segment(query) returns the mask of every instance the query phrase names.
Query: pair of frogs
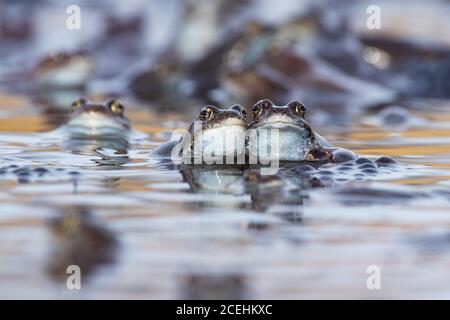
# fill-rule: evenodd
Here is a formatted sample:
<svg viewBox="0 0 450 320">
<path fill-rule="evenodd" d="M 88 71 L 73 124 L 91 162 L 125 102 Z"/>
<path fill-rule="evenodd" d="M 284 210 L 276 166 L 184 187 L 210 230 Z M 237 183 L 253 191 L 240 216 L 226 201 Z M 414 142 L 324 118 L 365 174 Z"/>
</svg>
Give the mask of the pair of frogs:
<svg viewBox="0 0 450 320">
<path fill-rule="evenodd" d="M 322 137 L 313 131 L 305 118 L 306 108 L 300 101 L 293 101 L 285 106 L 276 106 L 268 98 L 257 102 L 252 108 L 253 116 L 251 122 L 247 121 L 247 114 L 244 108 L 237 104 L 227 109 L 222 109 L 212 106 L 205 106 L 184 134 L 163 144 L 151 153 L 154 157 L 171 158 L 175 157 L 192 156 L 212 156 L 216 160 L 220 158 L 244 159 L 252 164 L 275 159 L 281 161 L 305 161 L 344 162 L 356 159 L 356 155 L 350 151 L 333 147 Z M 124 113 L 124 106 L 115 100 L 111 100 L 105 104 L 94 104 L 82 98 L 72 104 L 72 114 L 67 124 L 68 132 L 71 138 L 93 137 L 113 139 L 125 137 L 130 130 L 130 124 Z"/>
</svg>

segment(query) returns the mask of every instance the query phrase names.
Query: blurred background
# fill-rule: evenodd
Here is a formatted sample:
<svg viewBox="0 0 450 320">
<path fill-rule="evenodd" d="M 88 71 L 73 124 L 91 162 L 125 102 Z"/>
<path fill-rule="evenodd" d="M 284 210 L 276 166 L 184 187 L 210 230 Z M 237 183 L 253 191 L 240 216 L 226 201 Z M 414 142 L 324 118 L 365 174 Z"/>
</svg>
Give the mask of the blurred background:
<svg viewBox="0 0 450 320">
<path fill-rule="evenodd" d="M 243 0 L 217 1 L 188 0 L 148 1 L 133 0 L 125 3 L 116 1 L 1 1 L 1 48 L 1 81 L 4 87 L 25 90 L 31 88 L 48 103 L 56 93 L 48 87 L 58 87 L 59 98 L 64 96 L 63 89 L 73 95 L 125 95 L 138 99 L 152 108 L 162 110 L 171 109 L 182 110 L 208 103 L 226 106 L 233 103 L 240 103 L 249 107 L 261 98 L 270 98 L 277 104 L 285 104 L 294 98 L 302 100 L 312 111 L 319 110 L 329 113 L 343 115 L 391 104 L 407 104 L 410 97 L 447 98 L 449 94 L 449 1 L 431 1 L 426 7 L 419 1 L 379 1 L 373 4 L 369 1 L 295 1 L 283 0 L 279 2 Z M 83 81 L 68 83 L 56 78 L 54 72 L 69 69 Z"/>
</svg>

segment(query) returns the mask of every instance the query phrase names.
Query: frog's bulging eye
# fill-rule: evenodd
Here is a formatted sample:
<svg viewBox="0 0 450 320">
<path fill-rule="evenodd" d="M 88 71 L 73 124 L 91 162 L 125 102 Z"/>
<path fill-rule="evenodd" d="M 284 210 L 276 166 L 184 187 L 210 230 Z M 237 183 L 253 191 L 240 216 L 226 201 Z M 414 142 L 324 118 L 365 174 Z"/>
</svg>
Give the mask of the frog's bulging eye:
<svg viewBox="0 0 450 320">
<path fill-rule="evenodd" d="M 81 98 L 75 101 L 71 104 L 71 110 L 72 112 L 80 108 L 85 104 L 87 103 L 87 100 L 83 98 Z"/>
<path fill-rule="evenodd" d="M 257 104 L 258 105 L 253 106 L 252 110 L 254 118 L 256 118 L 260 116 L 262 112 L 263 107 L 262 109 L 261 105 Z"/>
<path fill-rule="evenodd" d="M 256 118 L 262 114 L 263 109 L 268 109 L 274 106 L 273 102 L 268 99 L 264 99 L 259 101 L 254 105 L 252 109 L 254 117 Z"/>
<path fill-rule="evenodd" d="M 199 118 L 201 119 L 199 120 L 205 121 L 209 120 L 213 117 L 214 113 L 213 109 L 207 106 L 208 107 L 205 107 L 201 110 Z"/>
<path fill-rule="evenodd" d="M 122 115 L 124 110 L 124 109 L 123 105 L 118 102 L 114 100 L 110 102 L 109 105 L 110 110 L 115 114 Z"/>
<path fill-rule="evenodd" d="M 257 105 L 261 105 L 262 108 L 269 108 L 273 106 L 273 102 L 272 101 L 268 99 L 263 99 L 265 100 L 260 100 L 257 104 Z"/>
<path fill-rule="evenodd" d="M 306 110 L 305 106 L 300 102 L 298 101 L 294 101 L 290 103 L 289 102 L 288 107 L 289 107 L 298 115 L 302 117 L 304 117 Z"/>
</svg>

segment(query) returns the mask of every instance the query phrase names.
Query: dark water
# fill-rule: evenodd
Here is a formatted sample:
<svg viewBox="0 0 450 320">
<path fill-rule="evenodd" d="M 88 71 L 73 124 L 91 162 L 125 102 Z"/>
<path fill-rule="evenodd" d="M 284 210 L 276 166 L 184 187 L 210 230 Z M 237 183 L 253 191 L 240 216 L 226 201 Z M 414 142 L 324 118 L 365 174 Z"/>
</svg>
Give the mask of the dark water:
<svg viewBox="0 0 450 320">
<path fill-rule="evenodd" d="M 400 164 L 357 179 L 354 169 L 329 168 L 333 179 L 322 178 L 328 173 L 314 173 L 324 181 L 322 188 L 285 174 L 281 181 L 267 181 L 250 190 L 243 187 L 241 172 L 230 170 L 196 170 L 183 174 L 169 165 L 149 159 L 150 151 L 167 138 L 170 130 L 185 127 L 192 118 L 191 114 L 158 114 L 132 104 L 126 109 L 135 130 L 128 150 L 112 144 L 71 146 L 62 143 L 60 132 L 49 133 L 51 126 L 39 108 L 22 97 L 3 94 L 0 99 L 0 167 L 4 168 L 0 176 L 0 298 L 166 298 L 199 297 L 199 292 L 210 297 L 290 298 L 450 298 L 449 272 L 450 254 L 450 191 L 450 124 L 449 103 L 434 103 L 424 110 L 411 110 L 411 122 L 402 128 L 380 127 L 379 115 L 358 117 L 343 129 L 315 125 L 316 129 L 335 145 L 348 148 L 371 159 L 384 155 L 394 157 Z M 66 267 L 76 263 L 82 267 L 82 290 L 66 290 Z M 381 268 L 381 290 L 367 290 L 367 270 L 371 264 Z"/>
</svg>

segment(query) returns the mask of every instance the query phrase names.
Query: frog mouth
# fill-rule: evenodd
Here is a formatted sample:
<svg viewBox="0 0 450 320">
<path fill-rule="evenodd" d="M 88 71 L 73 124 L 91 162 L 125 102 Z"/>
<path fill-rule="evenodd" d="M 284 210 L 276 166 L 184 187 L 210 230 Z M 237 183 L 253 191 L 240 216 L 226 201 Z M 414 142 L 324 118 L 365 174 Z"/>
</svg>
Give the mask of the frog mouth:
<svg viewBox="0 0 450 320">
<path fill-rule="evenodd" d="M 256 125 L 252 125 L 251 129 L 277 129 L 281 130 L 285 129 L 298 130 L 306 130 L 306 128 L 294 121 L 268 121 Z"/>
<path fill-rule="evenodd" d="M 71 138 L 93 138 L 112 139 L 123 138 L 128 133 L 128 126 L 115 117 L 110 116 L 99 112 L 85 112 L 72 118 L 67 124 L 67 130 Z"/>
<path fill-rule="evenodd" d="M 286 128 L 301 130 L 305 130 L 305 123 L 295 119 L 283 114 L 277 114 L 273 115 L 259 123 L 254 122 L 251 126 L 252 129 L 265 128 L 288 129 Z"/>
</svg>

